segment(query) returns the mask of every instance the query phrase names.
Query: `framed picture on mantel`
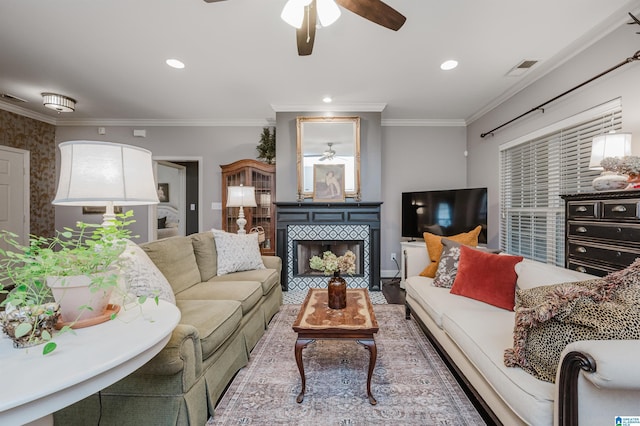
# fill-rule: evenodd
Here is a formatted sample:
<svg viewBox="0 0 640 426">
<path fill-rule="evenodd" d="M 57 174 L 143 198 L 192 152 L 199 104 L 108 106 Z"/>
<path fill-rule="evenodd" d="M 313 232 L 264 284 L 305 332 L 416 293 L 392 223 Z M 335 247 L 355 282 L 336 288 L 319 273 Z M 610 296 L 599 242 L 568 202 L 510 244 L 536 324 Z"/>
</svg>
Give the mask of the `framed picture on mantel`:
<svg viewBox="0 0 640 426">
<path fill-rule="evenodd" d="M 345 168 L 344 164 L 314 164 L 314 171 L 313 202 L 345 202 Z"/>
</svg>

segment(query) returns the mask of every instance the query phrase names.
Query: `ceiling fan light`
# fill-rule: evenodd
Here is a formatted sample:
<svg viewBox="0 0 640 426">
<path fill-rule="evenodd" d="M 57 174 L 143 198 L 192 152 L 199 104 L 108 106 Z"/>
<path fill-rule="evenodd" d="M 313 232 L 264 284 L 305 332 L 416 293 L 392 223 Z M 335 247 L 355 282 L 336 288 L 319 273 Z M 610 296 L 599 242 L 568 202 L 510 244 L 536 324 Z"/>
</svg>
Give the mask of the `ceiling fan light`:
<svg viewBox="0 0 640 426">
<path fill-rule="evenodd" d="M 304 16 L 304 8 L 311 3 L 312 0 L 288 0 L 283 9 L 281 14 L 281 18 L 288 24 L 296 28 L 301 28 L 303 22 Z"/>
<path fill-rule="evenodd" d="M 317 5 L 318 17 L 320 21 L 321 26 L 326 27 L 334 23 L 340 16 L 341 12 L 338 6 L 334 0 L 317 0 Z"/>
</svg>

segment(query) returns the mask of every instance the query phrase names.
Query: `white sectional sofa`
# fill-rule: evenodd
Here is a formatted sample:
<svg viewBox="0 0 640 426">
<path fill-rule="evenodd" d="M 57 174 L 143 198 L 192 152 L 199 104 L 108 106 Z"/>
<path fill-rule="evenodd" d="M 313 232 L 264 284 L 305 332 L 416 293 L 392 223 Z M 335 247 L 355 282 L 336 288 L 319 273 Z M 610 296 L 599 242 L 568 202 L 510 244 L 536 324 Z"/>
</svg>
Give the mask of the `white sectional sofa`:
<svg viewBox="0 0 640 426">
<path fill-rule="evenodd" d="M 450 293 L 449 289 L 434 287 L 431 279 L 418 275 L 430 261 L 425 248 L 407 247 L 404 252 L 407 318 L 412 315 L 419 321 L 434 344 L 479 401 L 495 424 L 514 425 L 615 425 L 615 416 L 640 416 L 640 367 L 637 361 L 640 354 L 640 340 L 579 341 L 568 345 L 562 354 L 555 384 L 537 379 L 518 367 L 505 367 L 504 362 L 504 350 L 513 346 L 514 312 Z M 589 275 L 524 259 L 527 267 L 518 276 L 518 285 L 534 286 L 595 278 Z"/>
</svg>

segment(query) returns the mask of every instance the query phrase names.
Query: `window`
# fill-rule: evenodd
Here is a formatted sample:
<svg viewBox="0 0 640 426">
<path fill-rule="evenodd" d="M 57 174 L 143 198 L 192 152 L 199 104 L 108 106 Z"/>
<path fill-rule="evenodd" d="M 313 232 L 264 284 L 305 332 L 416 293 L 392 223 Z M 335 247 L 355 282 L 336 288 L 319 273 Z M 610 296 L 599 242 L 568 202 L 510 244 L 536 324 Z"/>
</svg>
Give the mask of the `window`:
<svg viewBox="0 0 640 426">
<path fill-rule="evenodd" d="M 600 172 L 588 169 L 593 137 L 611 130 L 621 130 L 622 112 L 621 105 L 618 99 L 567 119 L 527 136 L 500 146 L 500 248 L 504 251 L 538 261 L 564 266 L 564 202 L 560 196 L 566 193 L 582 192 L 592 190 L 592 181 Z"/>
</svg>

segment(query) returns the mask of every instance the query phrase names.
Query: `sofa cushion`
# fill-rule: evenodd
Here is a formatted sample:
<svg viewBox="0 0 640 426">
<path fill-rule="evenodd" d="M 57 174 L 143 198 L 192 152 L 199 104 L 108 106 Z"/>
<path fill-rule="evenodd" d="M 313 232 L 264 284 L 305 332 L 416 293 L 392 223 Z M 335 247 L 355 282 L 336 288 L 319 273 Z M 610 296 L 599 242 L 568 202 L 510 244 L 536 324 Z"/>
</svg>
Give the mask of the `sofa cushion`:
<svg viewBox="0 0 640 426">
<path fill-rule="evenodd" d="M 452 294 L 448 288 L 433 287 L 432 283 L 433 279 L 419 276 L 407 277 L 406 288 L 406 295 L 416 301 L 430 316 L 439 327 L 442 327 L 442 315 L 449 309 L 456 307 L 462 309 L 471 309 L 477 306 L 479 302 L 468 298 Z"/>
<path fill-rule="evenodd" d="M 202 281 L 194 253 L 191 241 L 188 237 L 177 236 L 142 244 L 141 246 L 153 262 L 167 279 L 171 285 L 175 294 L 176 294 Z"/>
<path fill-rule="evenodd" d="M 265 269 L 260 252 L 257 233 L 241 234 L 228 233 L 224 231 L 213 229 L 212 231 L 215 242 L 217 254 L 217 275 L 224 275 L 232 272 L 261 269 Z"/>
<path fill-rule="evenodd" d="M 563 268 L 553 265 L 525 259 L 516 265 L 515 269 L 518 276 L 517 281 L 517 287 L 520 289 L 530 289 L 538 286 L 556 284 L 567 282 L 581 281 L 596 278 L 594 276 L 576 271 Z"/>
<path fill-rule="evenodd" d="M 426 231 L 423 235 L 431 262 L 419 275 L 434 278 L 441 255 L 443 247 L 441 242 L 442 236 L 433 234 Z M 478 237 L 482 228 L 480 225 L 470 231 L 447 237 L 449 239 L 466 245 L 477 246 L 478 242 Z"/>
<path fill-rule="evenodd" d="M 216 247 L 212 232 L 202 232 L 190 235 L 197 264 L 200 271 L 201 281 L 207 281 L 217 275 L 217 254 Z"/>
<path fill-rule="evenodd" d="M 454 283 L 451 289 L 451 293 L 469 297 L 504 309 L 513 310 L 515 301 L 515 289 L 517 276 L 515 272 L 515 265 L 523 260 L 522 256 L 499 255 L 480 251 L 461 245 L 458 271 Z"/>
<path fill-rule="evenodd" d="M 210 281 L 200 283 L 176 295 L 176 300 L 183 300 L 187 299 L 194 300 L 222 300 L 237 301 L 241 303 L 243 315 L 247 314 L 262 298 L 262 287 L 259 282 L 251 281 L 235 281 L 231 282 L 227 281 Z"/>
<path fill-rule="evenodd" d="M 143 249 L 131 241 L 127 241 L 127 247 L 119 257 L 120 273 L 124 280 L 125 292 L 138 296 L 157 297 L 175 305 L 176 302 L 172 287 L 165 277 L 148 256 Z M 115 292 L 111 299 L 115 303 L 119 303 L 115 299 L 123 297 Z"/>
<path fill-rule="evenodd" d="M 513 410 L 518 415 L 529 425 L 553 425 L 555 389 L 552 384 L 538 380 L 521 369 L 506 367 L 503 362 L 503 346 L 512 344 L 511 335 L 515 313 L 475 301 L 475 307 L 449 308 L 443 316 L 443 327 L 445 331 L 482 375 Z"/>
<path fill-rule="evenodd" d="M 258 270 L 244 271 L 236 272 L 221 276 L 216 276 L 211 278 L 210 281 L 217 282 L 224 281 L 222 282 L 237 281 L 256 281 L 261 283 L 263 295 L 267 296 L 276 285 L 280 285 L 278 272 L 273 269 L 260 269 Z"/>
<path fill-rule="evenodd" d="M 177 299 L 177 305 L 181 312 L 181 323 L 191 325 L 197 329 L 202 347 L 202 359 L 205 360 L 219 348 L 234 332 L 240 325 L 242 318 L 242 312 L 240 302 L 229 300 L 222 301 L 218 300 L 183 300 Z"/>
</svg>

